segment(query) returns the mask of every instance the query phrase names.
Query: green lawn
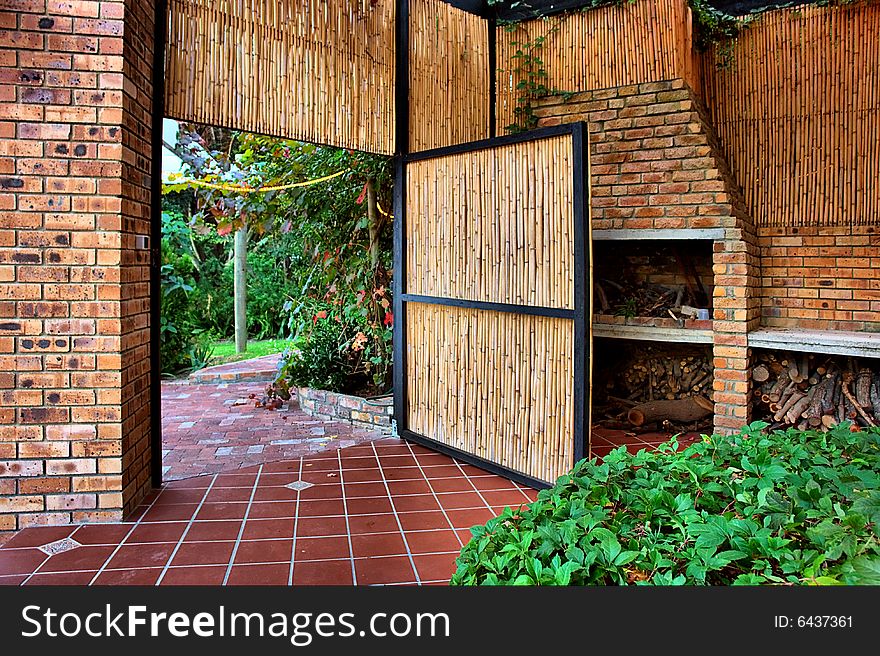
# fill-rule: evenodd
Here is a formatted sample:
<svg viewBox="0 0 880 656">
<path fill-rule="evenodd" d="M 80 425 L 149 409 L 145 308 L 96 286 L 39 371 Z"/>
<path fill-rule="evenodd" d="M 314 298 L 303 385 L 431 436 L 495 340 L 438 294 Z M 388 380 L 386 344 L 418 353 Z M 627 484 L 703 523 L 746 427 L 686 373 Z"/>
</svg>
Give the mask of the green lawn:
<svg viewBox="0 0 880 656">
<path fill-rule="evenodd" d="M 240 360 L 254 358 L 275 353 L 282 352 L 288 344 L 288 340 L 278 339 L 270 339 L 268 340 L 248 340 L 246 353 L 238 354 L 235 351 L 235 345 L 234 341 L 218 341 L 213 343 L 213 354 L 209 366 L 228 363 Z"/>
</svg>

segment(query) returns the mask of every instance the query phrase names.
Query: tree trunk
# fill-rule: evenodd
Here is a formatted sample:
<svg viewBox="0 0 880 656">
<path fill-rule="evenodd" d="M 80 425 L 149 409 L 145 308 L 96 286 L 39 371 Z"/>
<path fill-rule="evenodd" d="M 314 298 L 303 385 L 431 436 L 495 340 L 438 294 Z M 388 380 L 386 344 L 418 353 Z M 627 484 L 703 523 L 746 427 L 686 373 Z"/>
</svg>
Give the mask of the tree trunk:
<svg viewBox="0 0 880 656">
<path fill-rule="evenodd" d="M 377 209 L 377 198 L 374 179 L 370 178 L 367 182 L 367 204 L 369 239 L 369 250 L 371 266 L 372 271 L 375 272 L 379 263 L 379 240 L 381 224 Z"/>
<path fill-rule="evenodd" d="M 235 233 L 234 240 L 234 303 L 235 343 L 236 353 L 245 353 L 247 349 L 247 326 L 246 303 L 247 290 L 246 281 L 247 251 L 247 227 L 242 227 Z"/>
</svg>

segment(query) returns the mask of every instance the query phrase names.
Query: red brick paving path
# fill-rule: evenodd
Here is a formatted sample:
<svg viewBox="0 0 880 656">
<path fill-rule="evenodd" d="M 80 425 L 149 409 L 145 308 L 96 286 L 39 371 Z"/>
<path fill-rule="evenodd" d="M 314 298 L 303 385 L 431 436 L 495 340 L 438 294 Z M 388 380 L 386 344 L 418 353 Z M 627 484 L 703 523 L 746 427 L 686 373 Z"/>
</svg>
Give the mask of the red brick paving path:
<svg viewBox="0 0 880 656">
<path fill-rule="evenodd" d="M 188 384 L 184 382 L 162 382 L 163 480 L 177 480 L 194 476 L 232 471 L 244 467 L 280 460 L 297 458 L 311 453 L 350 446 L 383 437 L 382 433 L 359 428 L 343 423 L 317 420 L 299 410 L 294 399 L 280 410 L 272 411 L 254 407 L 254 400 L 249 398 L 250 393 L 262 398 L 266 388 L 266 382 L 242 382 L 223 384 Z"/>
<path fill-rule="evenodd" d="M 203 384 L 231 382 L 273 381 L 276 375 L 281 357 L 279 353 L 204 368 L 189 375 L 188 380 L 194 383 Z"/>
</svg>

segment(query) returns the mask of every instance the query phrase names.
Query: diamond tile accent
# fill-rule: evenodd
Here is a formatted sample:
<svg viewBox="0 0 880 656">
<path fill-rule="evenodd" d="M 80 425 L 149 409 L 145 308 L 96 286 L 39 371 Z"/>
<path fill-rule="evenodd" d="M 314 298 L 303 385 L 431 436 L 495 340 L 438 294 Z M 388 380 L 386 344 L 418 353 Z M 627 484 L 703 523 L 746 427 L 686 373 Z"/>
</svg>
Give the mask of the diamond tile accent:
<svg viewBox="0 0 880 656">
<path fill-rule="evenodd" d="M 82 546 L 79 542 L 71 538 L 65 538 L 37 547 L 42 551 L 48 555 L 52 556 L 72 550 Z"/>
<path fill-rule="evenodd" d="M 283 486 L 292 490 L 301 491 L 307 489 L 313 486 L 313 484 L 302 480 L 298 480 Z"/>
</svg>

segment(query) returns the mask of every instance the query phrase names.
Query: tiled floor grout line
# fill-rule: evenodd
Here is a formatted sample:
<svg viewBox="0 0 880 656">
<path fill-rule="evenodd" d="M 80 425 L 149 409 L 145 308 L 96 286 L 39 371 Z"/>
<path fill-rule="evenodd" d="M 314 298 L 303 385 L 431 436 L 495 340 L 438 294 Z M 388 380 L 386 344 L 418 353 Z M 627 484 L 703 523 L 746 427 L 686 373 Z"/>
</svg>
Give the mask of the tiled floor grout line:
<svg viewBox="0 0 880 656">
<path fill-rule="evenodd" d="M 495 510 L 491 506 L 470 478 L 462 468 L 458 460 L 454 460 L 455 463 L 459 470 L 462 474 L 468 481 L 471 485 L 473 489 L 477 494 L 489 510 L 494 514 Z"/>
<path fill-rule="evenodd" d="M 244 516 L 241 521 L 241 525 L 230 556 L 226 571 L 221 585 L 227 585 L 228 579 L 232 571 L 236 555 L 241 542 L 249 514 L 257 489 L 264 465 L 260 465 L 256 475 L 248 504 Z"/>
<path fill-rule="evenodd" d="M 532 503 L 532 500 L 525 494 L 524 489 L 524 488 L 514 481 L 511 481 L 512 483 L 522 495 L 525 499 L 525 503 Z"/>
<path fill-rule="evenodd" d="M 342 467 L 341 450 L 337 450 L 337 458 L 339 469 L 340 488 L 345 516 L 346 531 L 350 557 L 353 585 L 357 585 L 357 577 L 354 559 L 352 542 L 346 498 L 345 489 L 344 475 Z"/>
<path fill-rule="evenodd" d="M 399 517 L 386 479 L 384 473 L 381 460 L 378 453 L 372 444 L 374 454 L 380 471 L 382 475 L 383 481 L 393 513 L 396 522 L 406 550 L 406 554 L 409 560 L 417 585 L 421 585 L 420 575 L 417 570 L 411 550 Z"/>
<path fill-rule="evenodd" d="M 299 506 L 301 498 L 301 490 L 298 490 L 297 493 L 294 514 L 293 539 L 292 540 L 290 564 L 287 585 L 292 587 L 295 562 L 299 512 Z M 297 478 L 298 481 L 302 481 L 303 467 L 303 457 L 299 457 L 299 470 Z"/>
<path fill-rule="evenodd" d="M 202 564 L 192 564 L 173 566 L 169 567 L 170 571 L 194 568 L 213 568 L 226 567 L 226 565 L 214 563 L 206 563 Z M 356 557 L 355 560 L 370 560 L 406 557 L 404 553 L 386 554 L 375 556 L 368 556 Z M 145 567 L 106 568 L 104 572 L 133 571 L 139 571 L 159 569 L 159 567 Z M 348 558 L 315 558 L 302 560 L 301 563 L 319 563 L 336 562 L 342 560 L 348 560 Z M 45 575 L 52 575 L 75 574 L 90 572 L 93 570 L 62 570 L 43 573 Z M 458 554 L 460 551 L 432 551 L 416 554 L 420 556 L 447 555 Z M 288 560 L 256 563 L 249 563 L 244 565 L 288 565 Z M 24 575 L 4 575 L 0 578 L 11 578 Z M 392 536 L 398 533 L 387 533 Z"/>
<path fill-rule="evenodd" d="M 158 577 L 154 585 L 158 586 L 164 577 L 167 570 L 183 543 L 187 534 L 208 497 L 218 476 L 216 473 L 207 487 L 203 496 L 199 504 L 190 517 L 182 533 Z M 147 516 L 145 511 L 144 516 Z"/>
<path fill-rule="evenodd" d="M 419 461 L 409 442 L 405 442 L 412 456 L 420 470 L 434 498 L 441 510 L 450 528 L 454 533 L 457 540 L 460 546 L 465 546 L 458 533 L 458 529 L 454 526 L 445 509 L 437 496 L 437 494 L 423 470 Z"/>
<path fill-rule="evenodd" d="M 159 493 L 155 497 L 150 503 L 145 511 L 137 519 L 123 538 L 115 547 L 114 549 L 104 561 L 87 585 L 89 586 L 93 585 L 112 559 L 138 526 L 141 525 L 142 520 L 157 502 L 164 490 L 160 489 Z"/>
</svg>

